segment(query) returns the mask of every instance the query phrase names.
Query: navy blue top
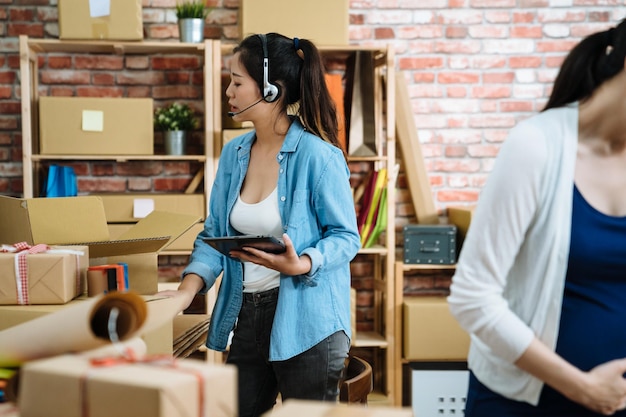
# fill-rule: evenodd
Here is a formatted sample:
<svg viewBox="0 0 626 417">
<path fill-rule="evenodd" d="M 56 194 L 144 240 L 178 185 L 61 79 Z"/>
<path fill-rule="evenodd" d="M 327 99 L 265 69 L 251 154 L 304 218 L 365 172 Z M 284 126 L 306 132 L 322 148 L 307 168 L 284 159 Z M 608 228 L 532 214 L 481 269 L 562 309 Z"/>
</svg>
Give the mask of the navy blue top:
<svg viewBox="0 0 626 417">
<path fill-rule="evenodd" d="M 602 363 L 615 359 L 626 357 L 626 217 L 612 217 L 598 211 L 587 202 L 575 186 L 574 193 L 569 261 L 556 352 L 569 362 L 581 369 L 587 371 Z M 540 404 L 550 403 L 553 407 L 571 402 L 547 387 L 543 391 Z"/>
</svg>

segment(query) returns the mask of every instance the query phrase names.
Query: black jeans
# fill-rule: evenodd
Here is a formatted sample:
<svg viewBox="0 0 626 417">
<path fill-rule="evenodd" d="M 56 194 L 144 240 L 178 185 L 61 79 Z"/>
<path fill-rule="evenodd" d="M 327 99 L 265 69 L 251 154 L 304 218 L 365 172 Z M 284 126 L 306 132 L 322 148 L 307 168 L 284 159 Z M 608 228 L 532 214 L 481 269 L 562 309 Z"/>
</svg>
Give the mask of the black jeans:
<svg viewBox="0 0 626 417">
<path fill-rule="evenodd" d="M 278 297 L 278 288 L 264 292 L 253 294 L 244 293 L 244 300 L 226 362 L 237 366 L 238 376 L 239 417 L 257 417 L 273 408 L 279 391 L 282 399 L 297 399 L 331 401 L 336 401 L 339 393 L 339 385 L 343 375 L 345 362 L 349 349 L 349 339 L 343 331 L 337 332 L 301 354 L 284 361 L 269 362 L 269 351 L 270 335 Z"/>
</svg>

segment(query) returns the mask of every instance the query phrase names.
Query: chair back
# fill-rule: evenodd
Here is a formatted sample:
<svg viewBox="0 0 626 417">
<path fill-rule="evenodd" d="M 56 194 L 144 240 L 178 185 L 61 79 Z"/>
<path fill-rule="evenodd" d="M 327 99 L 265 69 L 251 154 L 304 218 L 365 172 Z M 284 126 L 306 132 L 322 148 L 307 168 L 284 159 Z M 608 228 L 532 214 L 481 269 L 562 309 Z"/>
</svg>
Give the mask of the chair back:
<svg viewBox="0 0 626 417">
<path fill-rule="evenodd" d="M 339 398 L 340 402 L 351 403 L 356 403 L 367 404 L 367 397 L 372 392 L 373 386 L 373 381 L 372 368 L 370 364 L 361 358 L 354 356 L 350 356 L 346 370 L 346 377 L 340 387 L 340 394 Z"/>
</svg>

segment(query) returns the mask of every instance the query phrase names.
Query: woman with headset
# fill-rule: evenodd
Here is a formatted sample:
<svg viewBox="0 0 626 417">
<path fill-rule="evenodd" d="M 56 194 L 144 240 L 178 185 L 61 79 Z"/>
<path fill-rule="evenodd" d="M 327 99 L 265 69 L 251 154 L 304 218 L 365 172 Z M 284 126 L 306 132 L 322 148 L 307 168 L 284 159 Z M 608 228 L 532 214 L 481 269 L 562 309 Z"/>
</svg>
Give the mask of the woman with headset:
<svg viewBox="0 0 626 417">
<path fill-rule="evenodd" d="M 230 141 L 223 148 L 211 194 L 209 215 L 204 229 L 197 237 L 189 263 L 176 293 L 191 302 L 197 293 L 206 293 L 223 273 L 215 308 L 212 314 L 207 344 L 212 349 L 224 352 L 232 335 L 227 362 L 238 367 L 240 416 L 259 416 L 272 408 L 280 392 L 282 398 L 336 401 L 350 342 L 350 264 L 360 247 L 360 243 L 346 160 L 337 140 L 338 125 L 334 105 L 325 84 L 323 63 L 319 51 L 311 41 L 271 33 L 246 37 L 234 50 L 230 70 L 231 81 L 226 91 L 230 107 L 229 115 L 237 122 L 252 121 L 255 130 Z M 223 255 L 204 243 L 203 238 L 242 235 L 270 235 L 284 240 L 284 253 L 270 253 L 250 247 Z M 295 107 L 296 116 L 287 112 Z"/>
</svg>

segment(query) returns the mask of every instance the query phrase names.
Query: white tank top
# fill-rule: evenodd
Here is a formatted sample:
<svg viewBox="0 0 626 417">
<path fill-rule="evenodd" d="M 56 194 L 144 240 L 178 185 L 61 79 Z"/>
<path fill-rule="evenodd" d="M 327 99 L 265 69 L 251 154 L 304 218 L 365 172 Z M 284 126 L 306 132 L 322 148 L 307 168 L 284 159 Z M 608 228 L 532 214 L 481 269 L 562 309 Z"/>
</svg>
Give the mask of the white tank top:
<svg viewBox="0 0 626 417">
<path fill-rule="evenodd" d="M 277 188 L 275 188 L 270 195 L 258 203 L 250 204 L 243 202 L 239 195 L 230 215 L 230 223 L 240 234 L 271 235 L 278 238 L 282 238 L 282 225 L 278 205 Z M 280 282 L 280 273 L 274 270 L 249 262 L 243 262 L 244 272 L 244 292 L 256 292 L 265 291 L 279 286 Z"/>
</svg>

